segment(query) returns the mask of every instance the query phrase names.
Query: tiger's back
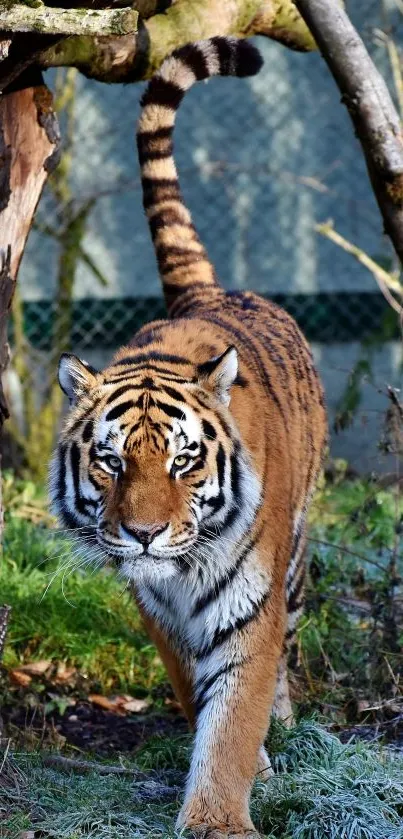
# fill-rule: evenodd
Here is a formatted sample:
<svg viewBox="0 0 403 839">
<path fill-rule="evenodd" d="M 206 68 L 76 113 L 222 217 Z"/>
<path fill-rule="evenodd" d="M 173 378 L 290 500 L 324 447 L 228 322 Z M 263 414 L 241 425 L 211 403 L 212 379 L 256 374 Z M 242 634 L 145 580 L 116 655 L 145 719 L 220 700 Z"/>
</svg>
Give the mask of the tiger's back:
<svg viewBox="0 0 403 839">
<path fill-rule="evenodd" d="M 216 38 L 185 47 L 166 60 L 144 95 L 138 134 L 144 205 L 153 239 L 170 320 L 148 324 L 137 333 L 129 347 L 122 348 L 101 373 L 71 355 L 62 356 L 59 379 L 73 406 L 66 420 L 52 465 L 51 492 L 57 515 L 79 538 L 92 539 L 132 586 L 148 631 L 157 645 L 177 695 L 197 735 L 186 792 L 178 823 L 201 836 L 251 835 L 248 797 L 255 772 L 268 773 L 269 763 L 263 745 L 271 711 L 288 720 L 291 715 L 287 675 L 287 655 L 303 603 L 306 516 L 321 462 L 327 433 L 323 394 L 307 343 L 290 315 L 251 292 L 226 292 L 222 290 L 181 195 L 173 154 L 172 136 L 176 112 L 186 90 L 197 80 L 214 75 L 249 75 L 260 69 L 259 53 L 246 42 L 225 38 Z"/>
</svg>

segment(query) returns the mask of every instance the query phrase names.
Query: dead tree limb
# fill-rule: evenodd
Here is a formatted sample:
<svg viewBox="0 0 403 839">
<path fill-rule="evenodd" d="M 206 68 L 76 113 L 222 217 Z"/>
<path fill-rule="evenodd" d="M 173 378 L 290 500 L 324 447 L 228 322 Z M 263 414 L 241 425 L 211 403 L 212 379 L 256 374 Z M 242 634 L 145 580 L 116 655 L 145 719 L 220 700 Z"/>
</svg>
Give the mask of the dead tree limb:
<svg viewBox="0 0 403 839">
<path fill-rule="evenodd" d="M 10 7 L 0 8 L 0 31 L 9 32 L 30 32 L 55 35 L 91 35 L 116 36 L 136 33 L 137 29 L 138 12 L 131 8 L 98 10 L 94 9 L 73 9 L 53 8 L 40 5 L 31 7 L 24 4 L 17 4 Z"/>
<path fill-rule="evenodd" d="M 11 247 L 11 277 L 15 281 L 34 213 L 48 175 L 54 168 L 58 160 L 60 138 L 57 120 L 52 107 L 52 95 L 43 83 L 39 73 L 36 85 L 4 94 L 0 100 L 0 249 L 5 253 Z M 0 312 L 1 319 L 5 317 L 3 307 Z"/>
<path fill-rule="evenodd" d="M 343 7 L 333 0 L 295 0 L 295 4 L 310 29 L 342 95 L 342 99 L 348 110 L 364 153 L 372 185 L 384 223 L 385 231 L 389 236 L 400 260 L 403 265 L 403 137 L 401 124 L 385 82 L 373 63 L 364 44 L 350 21 Z"/>
<path fill-rule="evenodd" d="M 42 80 L 41 74 L 36 70 L 36 79 L 30 78 L 30 86 L 4 94 L 0 100 L 0 443 L 3 423 L 9 415 L 2 378 L 9 359 L 8 334 L 8 316 L 12 301 L 19 266 L 36 207 L 47 177 L 57 163 L 60 139 L 57 120 L 52 107 L 52 96 Z M 3 508 L 0 494 L 0 542 L 3 528 Z M 0 455 L 0 479 L 1 475 L 1 459 Z"/>
</svg>

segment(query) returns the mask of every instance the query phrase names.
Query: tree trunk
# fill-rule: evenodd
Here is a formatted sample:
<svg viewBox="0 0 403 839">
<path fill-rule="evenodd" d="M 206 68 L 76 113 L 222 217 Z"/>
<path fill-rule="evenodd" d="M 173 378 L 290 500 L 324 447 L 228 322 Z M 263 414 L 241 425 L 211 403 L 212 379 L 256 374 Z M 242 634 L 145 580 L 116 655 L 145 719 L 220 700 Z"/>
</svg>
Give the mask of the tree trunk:
<svg viewBox="0 0 403 839">
<path fill-rule="evenodd" d="M 52 108 L 52 96 L 42 81 L 40 74 L 36 74 L 36 80 L 31 78 L 27 87 L 5 93 L 0 100 L 0 443 L 3 424 L 9 414 L 2 378 L 9 359 L 9 349 L 7 337 L 8 317 L 12 301 L 18 270 L 35 210 L 48 175 L 57 164 L 60 139 L 57 120 Z M 0 606 L 0 661 L 5 640 L 10 607 Z M 0 543 L 2 538 L 4 517 L 0 482 Z M 1 456 L 0 452 L 0 481 L 1 477 Z"/>
</svg>

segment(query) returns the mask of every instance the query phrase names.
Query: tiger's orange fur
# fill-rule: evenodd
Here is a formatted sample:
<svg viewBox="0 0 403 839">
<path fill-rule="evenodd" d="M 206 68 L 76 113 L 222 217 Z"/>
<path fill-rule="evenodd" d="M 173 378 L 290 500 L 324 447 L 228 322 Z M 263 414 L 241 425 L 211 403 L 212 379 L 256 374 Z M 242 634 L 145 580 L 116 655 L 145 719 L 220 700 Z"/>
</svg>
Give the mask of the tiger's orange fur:
<svg viewBox="0 0 403 839">
<path fill-rule="evenodd" d="M 303 603 L 305 519 L 320 467 L 327 432 L 322 389 L 307 344 L 290 315 L 251 292 L 224 293 L 183 203 L 172 153 L 172 133 L 176 110 L 184 93 L 196 80 L 217 74 L 247 75 L 259 70 L 259 53 L 246 42 L 218 38 L 185 47 L 166 60 L 145 94 L 138 135 L 145 210 L 150 224 L 171 321 L 152 322 L 138 332 L 130 346 L 119 351 L 109 367 L 99 373 L 72 356 L 62 357 L 59 381 L 74 405 L 62 431 L 52 468 L 51 492 L 58 515 L 75 534 L 94 541 L 131 583 L 149 633 L 158 648 L 176 693 L 195 732 L 195 749 L 178 826 L 190 827 L 198 836 L 215 837 L 256 835 L 249 814 L 249 794 L 256 771 L 268 774 L 268 759 L 263 746 L 272 709 L 286 720 L 291 718 L 286 667 L 287 653 Z"/>
</svg>

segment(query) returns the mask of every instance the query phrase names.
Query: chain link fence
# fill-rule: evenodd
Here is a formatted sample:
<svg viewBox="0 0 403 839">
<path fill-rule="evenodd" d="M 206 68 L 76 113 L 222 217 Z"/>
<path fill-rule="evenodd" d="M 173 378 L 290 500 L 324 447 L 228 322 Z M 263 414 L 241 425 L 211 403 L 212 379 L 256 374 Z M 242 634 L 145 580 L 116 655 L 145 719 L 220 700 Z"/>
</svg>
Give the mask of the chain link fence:
<svg viewBox="0 0 403 839">
<path fill-rule="evenodd" d="M 283 305 L 296 319 L 311 342 L 318 346 L 318 359 L 331 403 L 341 394 L 358 353 L 357 344 L 395 340 L 400 334 L 398 321 L 379 292 L 372 276 L 348 254 L 315 232 L 315 223 L 332 218 L 338 231 L 388 268 L 394 268 L 393 256 L 385 238 L 357 140 L 334 83 L 319 54 L 299 55 L 261 37 L 256 40 L 266 62 L 260 75 L 249 80 L 215 79 L 192 89 L 181 106 L 175 138 L 176 154 L 184 195 L 225 288 L 251 288 Z M 61 351 L 68 349 L 101 364 L 145 322 L 165 315 L 152 246 L 143 213 L 134 132 L 144 85 L 106 86 L 69 73 L 49 74 L 48 82 L 56 88 L 65 147 L 64 163 L 42 197 L 23 262 L 11 333 L 14 356 L 9 382 L 19 445 L 23 445 L 31 424 L 35 450 L 31 462 L 46 458 L 62 404 L 54 389 L 56 363 Z M 391 81 L 387 47 L 381 28 L 400 45 L 403 16 L 393 0 L 347 0 L 347 8 L 382 72 Z M 341 376 L 326 368 L 326 348 L 340 347 L 345 373 Z M 400 360 L 396 354 L 386 367 L 395 376 Z"/>
</svg>

